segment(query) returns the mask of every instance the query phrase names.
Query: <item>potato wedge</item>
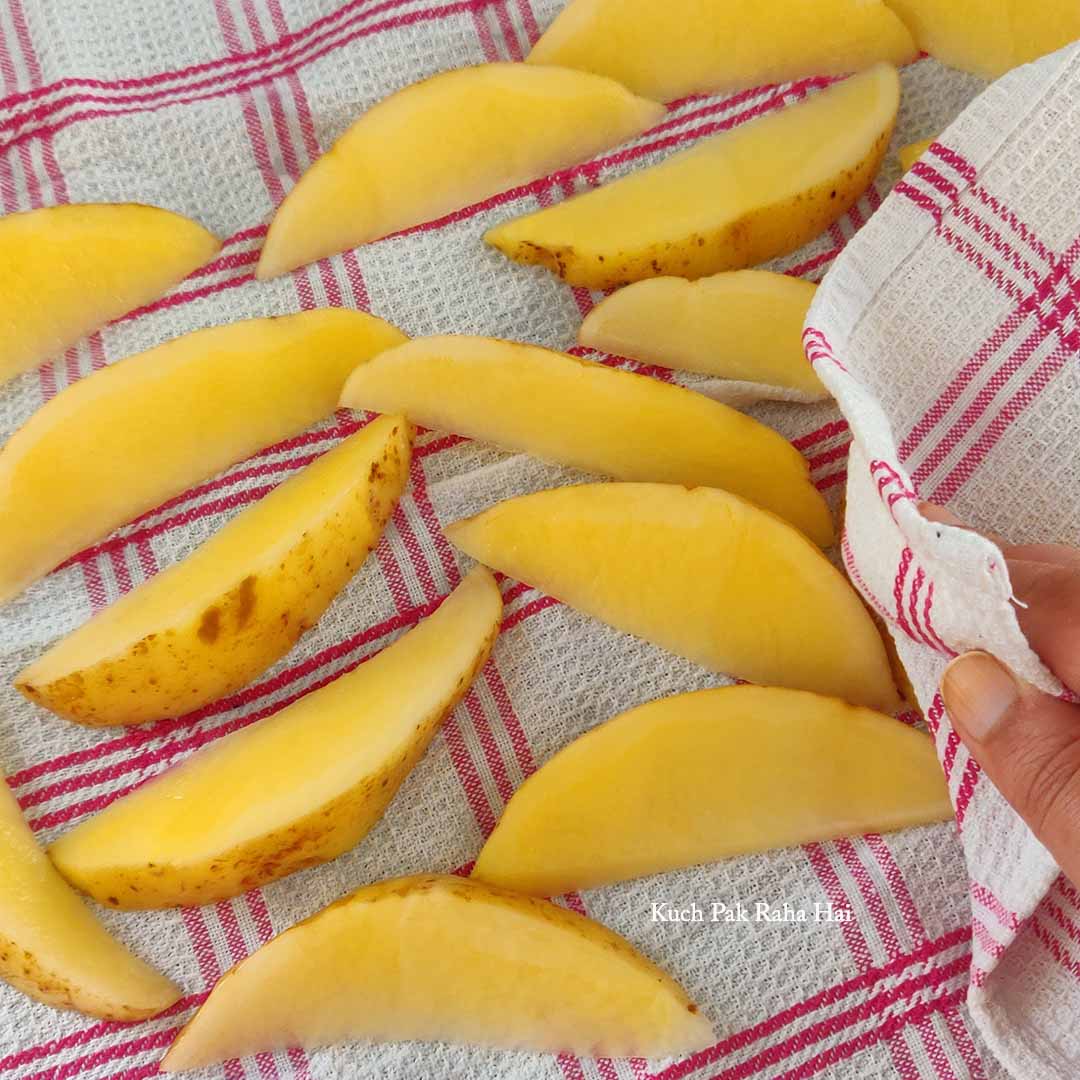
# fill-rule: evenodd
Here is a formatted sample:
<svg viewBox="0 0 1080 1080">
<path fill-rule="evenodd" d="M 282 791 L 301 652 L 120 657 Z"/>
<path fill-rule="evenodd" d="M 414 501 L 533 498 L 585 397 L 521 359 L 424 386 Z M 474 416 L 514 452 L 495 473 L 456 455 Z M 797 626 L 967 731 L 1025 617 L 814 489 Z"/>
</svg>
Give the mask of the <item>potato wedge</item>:
<svg viewBox="0 0 1080 1080">
<path fill-rule="evenodd" d="M 721 271 L 749 267 L 797 249 L 843 215 L 872 183 L 889 142 L 899 101 L 899 81 L 895 69 L 881 64 L 797 104 L 711 137 L 653 166 L 625 176 L 595 190 L 490 229 L 485 240 L 517 262 L 544 266 L 570 284 L 603 291 L 650 277 L 673 275 L 693 279 Z"/>
<path fill-rule="evenodd" d="M 708 488 L 689 489 L 672 485 L 612 483 L 564 487 L 511 499 L 444 529 L 451 542 L 478 561 L 540 589 L 582 611 L 716 671 L 758 683 L 811 690 L 888 712 L 899 703 L 884 647 L 868 611 L 844 577 L 805 536 L 780 519 L 727 492 Z"/>
<path fill-rule="evenodd" d="M 311 1048 L 346 1039 L 422 1040 L 612 1057 L 661 1057 L 698 1050 L 712 1042 L 711 1027 L 673 980 L 612 931 L 594 921 L 543 900 L 520 896 L 456 876 L 425 875 L 384 881 L 362 888 L 273 939 L 226 974 L 173 1044 L 160 1067 L 169 1074 L 245 1055 L 295 1045 Z"/>
<path fill-rule="evenodd" d="M 0 384 L 58 354 L 89 333 L 136 308 L 154 300 L 216 254 L 222 246 L 216 237 L 190 219 L 157 207 L 133 204 L 72 204 L 0 216 Z"/>
<path fill-rule="evenodd" d="M 906 145 L 897 152 L 902 171 L 907 172 L 912 166 L 929 148 L 934 141 L 934 137 Z"/>
<path fill-rule="evenodd" d="M 445 336 L 413 340 L 359 366 L 346 384 L 341 403 L 352 408 L 404 413 L 424 427 L 446 430 L 616 478 L 724 487 L 788 519 L 823 547 L 833 541 L 833 529 L 828 507 L 810 481 L 806 460 L 788 441 L 768 427 L 699 393 L 539 347 L 481 337 Z"/>
<path fill-rule="evenodd" d="M 738 686 L 677 695 L 637 707 L 589 731 L 560 751 L 517 789 L 475 863 L 473 878 L 531 895 L 552 896 L 743 854 L 863 833 L 888 831 L 952 819 L 952 805 L 931 738 L 886 715 L 812 693 L 785 689 Z"/>
<path fill-rule="evenodd" d="M 451 212 L 590 157 L 653 126 L 664 116 L 664 106 L 635 96 L 612 80 L 578 71 L 506 63 L 494 63 L 444 72 L 397 92 L 364 113 L 304 175 L 279 208 L 271 224 L 256 276 L 264 280 L 305 264 Z"/>
<path fill-rule="evenodd" d="M 0 602 L 6 601 L 66 559 L 128 521 L 273 442 L 288 438 L 333 412 L 347 375 L 362 359 L 406 339 L 395 327 L 364 313 L 340 309 L 321 309 L 285 317 L 245 321 L 189 334 L 105 368 L 67 388 L 34 414 L 0 451 Z"/>
<path fill-rule="evenodd" d="M 691 282 L 679 277 L 661 277 L 635 283 L 607 297 L 590 312 L 579 329 L 578 342 L 587 347 L 665 367 L 796 391 L 810 400 L 829 396 L 807 360 L 802 346 L 802 328 L 817 285 L 788 275 L 754 270 L 744 270 L 718 274 Z"/>
<path fill-rule="evenodd" d="M 861 70 L 883 60 L 899 66 L 916 58 L 918 51 L 907 28 L 882 0 L 771 0 L 750 4 L 719 0 L 571 0 L 535 45 L 527 60 L 531 63 L 557 64 L 610 76 L 637 93 L 663 101 L 701 93 L 728 92 L 815 75 L 839 75 Z"/>
<path fill-rule="evenodd" d="M 127 950 L 105 928 L 63 880 L 38 845 L 4 779 L 0 778 L 0 978 L 39 1002 L 114 1021 L 135 1021 L 158 1015 L 181 997 L 177 987 Z"/>
<path fill-rule="evenodd" d="M 265 719 L 225 737 L 127 795 L 60 838 L 49 852 L 64 877 L 105 905 L 131 909 L 213 903 L 330 859 L 354 847 L 381 817 L 396 792 L 486 660 L 500 627 L 502 598 L 490 572 L 477 567 L 429 618 L 358 668 Z"/>
<path fill-rule="evenodd" d="M 411 429 L 403 417 L 382 417 L 355 434 L 229 522 L 186 559 L 156 575 L 59 642 L 19 674 L 14 684 L 29 700 L 75 722 L 94 727 L 136 724 L 185 714 L 243 687 L 287 653 L 322 613 L 373 550 L 409 479 Z"/>
<path fill-rule="evenodd" d="M 944 64 L 989 79 L 995 79 L 1015 67 L 1061 48 L 1080 37 L 1080 7 L 1072 0 L 1041 0 L 1037 4 L 1026 0 L 885 0 L 906 24 L 919 47 Z"/>
</svg>

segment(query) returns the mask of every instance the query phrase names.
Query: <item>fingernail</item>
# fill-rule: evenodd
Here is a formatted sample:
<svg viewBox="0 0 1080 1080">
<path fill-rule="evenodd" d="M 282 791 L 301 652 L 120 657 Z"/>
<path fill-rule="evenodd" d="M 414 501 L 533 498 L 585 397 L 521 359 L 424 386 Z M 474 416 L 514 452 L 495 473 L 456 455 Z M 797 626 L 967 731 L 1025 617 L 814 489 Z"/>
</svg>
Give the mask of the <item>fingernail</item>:
<svg viewBox="0 0 1080 1080">
<path fill-rule="evenodd" d="M 978 741 L 986 739 L 1005 715 L 1017 702 L 1020 696 L 1019 687 L 1008 669 L 986 652 L 974 651 L 959 656 L 950 663 L 943 676 L 941 689 L 947 710 L 955 726 Z"/>
</svg>

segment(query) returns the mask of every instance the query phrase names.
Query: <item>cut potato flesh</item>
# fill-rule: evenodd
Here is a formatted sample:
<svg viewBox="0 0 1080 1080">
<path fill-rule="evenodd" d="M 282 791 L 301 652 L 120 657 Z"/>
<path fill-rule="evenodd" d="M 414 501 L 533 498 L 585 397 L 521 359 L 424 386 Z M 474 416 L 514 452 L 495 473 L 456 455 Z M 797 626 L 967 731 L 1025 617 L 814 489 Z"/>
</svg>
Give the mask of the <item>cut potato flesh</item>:
<svg viewBox="0 0 1080 1080">
<path fill-rule="evenodd" d="M 0 780 L 0 978 L 38 1001 L 114 1021 L 135 1021 L 154 1016 L 174 1004 L 181 991 L 115 940 L 59 875 L 37 843 L 4 779 Z"/>
<path fill-rule="evenodd" d="M 400 90 L 369 110 L 307 171 L 279 209 L 271 225 L 258 269 L 258 278 L 267 279 L 304 264 L 446 214 L 585 159 L 654 126 L 665 114 L 662 105 L 635 96 L 612 80 L 582 72 L 505 63 L 495 63 L 445 72 Z"/>
<path fill-rule="evenodd" d="M 934 141 L 933 137 L 907 145 L 898 150 L 898 156 L 902 170 L 906 173 L 917 160 L 923 156 Z"/>
<path fill-rule="evenodd" d="M 549 896 L 773 848 L 948 820 L 953 816 L 948 792 L 932 741 L 923 733 L 885 715 L 835 699 L 801 691 L 743 686 L 701 691 L 654 701 L 621 715 L 579 737 L 523 783 L 478 857 L 472 876 L 489 883 L 528 894 Z"/>
<path fill-rule="evenodd" d="M 530 63 L 557 64 L 610 76 L 638 93 L 664 101 L 699 93 L 728 92 L 815 75 L 839 75 L 861 70 L 881 60 L 900 65 L 913 60 L 919 52 L 903 22 L 880 0 L 766 0 L 762 3 L 743 0 L 572 0 L 537 42 L 528 58 Z"/>
<path fill-rule="evenodd" d="M 178 214 L 150 206 L 131 204 L 72 204 L 0 217 L 0 384 L 58 354 L 89 333 L 136 308 L 153 301 L 220 251 L 220 241 L 198 224 Z"/>
<path fill-rule="evenodd" d="M 261 1051 L 300 1045 L 309 1048 L 347 1039 L 425 1040 L 607 1057 L 664 1057 L 700 1049 L 712 1041 L 710 1026 L 679 986 L 622 938 L 596 922 L 539 899 L 520 896 L 463 878 L 433 875 L 389 880 L 361 889 L 275 938 L 223 977 L 195 1017 L 179 1035 L 161 1065 L 165 1072 L 178 1072 Z"/>
<path fill-rule="evenodd" d="M 872 182 L 889 142 L 899 102 L 899 80 L 894 68 L 882 64 L 798 103 L 709 138 L 659 164 L 628 175 L 598 189 L 496 227 L 488 232 L 485 240 L 519 263 L 543 265 L 572 285 L 606 290 L 646 278 L 667 275 L 696 278 L 725 270 L 745 268 L 798 249 L 846 212 Z"/>
<path fill-rule="evenodd" d="M 347 375 L 362 360 L 405 339 L 399 331 L 377 318 L 355 311 L 323 309 L 290 316 L 241 322 L 189 334 L 100 370 L 67 388 L 41 408 L 0 450 L 0 603 L 12 597 L 64 560 L 130 520 L 267 445 L 298 433 L 334 411 Z"/>
<path fill-rule="evenodd" d="M 869 613 L 843 576 L 804 535 L 774 516 L 723 490 L 648 484 L 593 484 L 549 490 L 508 500 L 445 529 L 452 542 L 475 559 L 542 590 L 580 610 L 714 670 L 758 683 L 811 690 L 889 712 L 899 703 L 885 650 Z"/>
<path fill-rule="evenodd" d="M 832 522 L 824 500 L 810 482 L 806 460 L 782 436 L 753 419 L 695 392 L 539 347 L 478 337 L 446 336 L 415 340 L 360 365 L 346 384 L 341 403 L 356 409 L 403 413 L 425 427 L 446 430 L 616 478 L 723 487 L 781 515 L 824 546 L 833 540 Z"/>
<path fill-rule="evenodd" d="M 480 568 L 472 572 L 431 617 L 360 667 L 256 724 L 227 736 L 108 807 L 61 838 L 49 850 L 55 864 L 67 879 L 102 903 L 125 909 L 212 903 L 233 896 L 306 867 L 325 862 L 354 847 L 380 818 L 397 790 L 487 658 L 499 628 L 502 606 L 500 593 L 490 573 Z"/>
<path fill-rule="evenodd" d="M 1017 66 L 1059 49 L 1080 37 L 1080 6 L 1072 0 L 969 0 L 885 0 L 906 24 L 919 47 L 944 64 L 993 80 Z"/>
<path fill-rule="evenodd" d="M 792 390 L 813 399 L 828 395 L 806 358 L 802 343 L 802 331 L 807 311 L 817 289 L 815 284 L 786 275 L 763 271 L 745 270 L 718 274 L 692 282 L 678 277 L 662 277 L 636 283 L 607 297 L 589 313 L 578 332 L 581 345 L 661 366 Z"/>
<path fill-rule="evenodd" d="M 15 685 L 29 699 L 68 719 L 91 726 L 134 724 L 188 713 L 244 686 L 282 657 L 317 619 L 374 548 L 409 478 L 411 429 L 402 417 L 384 417 L 361 430 L 231 521 L 187 559 L 155 576 L 61 641 L 19 675 Z"/>
</svg>

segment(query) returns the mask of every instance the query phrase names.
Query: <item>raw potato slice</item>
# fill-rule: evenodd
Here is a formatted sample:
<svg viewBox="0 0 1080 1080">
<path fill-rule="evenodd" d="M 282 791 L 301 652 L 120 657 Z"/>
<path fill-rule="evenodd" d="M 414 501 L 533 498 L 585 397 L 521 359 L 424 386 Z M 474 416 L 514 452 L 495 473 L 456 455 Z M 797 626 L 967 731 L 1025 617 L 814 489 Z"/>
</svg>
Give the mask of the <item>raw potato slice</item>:
<svg viewBox="0 0 1080 1080">
<path fill-rule="evenodd" d="M 473 877 L 529 895 L 551 896 L 748 853 L 856 834 L 885 831 L 949 820 L 953 816 L 948 792 L 932 741 L 923 733 L 885 715 L 831 698 L 801 691 L 744 686 L 700 691 L 653 701 L 598 726 L 564 748 L 519 787 L 476 861 Z"/>
<path fill-rule="evenodd" d="M 899 703 L 882 641 L 865 606 L 843 576 L 806 537 L 780 519 L 731 494 L 715 489 L 652 484 L 590 484 L 549 490 L 505 501 L 476 516 L 450 525 L 444 530 L 453 543 L 476 560 L 540 589 L 582 611 L 719 672 L 758 683 L 811 690 L 889 712 Z"/>
<path fill-rule="evenodd" d="M 72 204 L 0 217 L 0 384 L 58 354 L 102 325 L 154 300 L 216 254 L 221 246 L 219 240 L 191 219 L 156 207 L 134 204 Z"/>
<path fill-rule="evenodd" d="M 211 903 L 234 896 L 304 868 L 328 861 L 355 846 L 381 817 L 399 787 L 486 660 L 500 626 L 502 599 L 491 573 L 477 567 L 431 616 L 371 660 L 272 716 L 224 738 L 116 802 L 57 841 L 49 852 L 62 875 L 102 903 L 128 909 Z"/>
<path fill-rule="evenodd" d="M 157 1015 L 177 1001 L 181 993 L 171 982 L 137 958 L 110 934 L 62 879 L 35 840 L 2 776 L 0 778 L 0 978 L 37 1001 L 113 1021 L 136 1021 Z"/>
<path fill-rule="evenodd" d="M 993 80 L 1015 67 L 1061 48 L 1080 37 L 1080 6 L 1072 0 L 970 0 L 887 0 L 888 4 L 907 25 L 919 47 L 944 64 Z"/>
<path fill-rule="evenodd" d="M 918 159 L 929 149 L 930 145 L 935 141 L 932 137 L 921 141 L 906 145 L 898 151 L 898 155 L 901 167 L 904 172 L 907 172 Z"/>
<path fill-rule="evenodd" d="M 595 155 L 654 126 L 666 114 L 662 105 L 636 97 L 613 80 L 581 72 L 508 63 L 494 63 L 444 72 L 394 93 L 361 116 L 326 154 L 307 171 L 279 209 L 271 225 L 256 276 L 264 280 L 294 268 L 446 214 Z"/>
<path fill-rule="evenodd" d="M 790 520 L 822 546 L 833 542 L 832 522 L 826 503 L 810 482 L 807 461 L 778 433 L 741 413 L 695 392 L 539 347 L 479 337 L 445 336 L 417 339 L 359 366 L 347 382 L 341 403 L 357 409 L 404 413 L 425 427 L 451 431 L 558 462 L 623 479 L 724 487 Z"/>
<path fill-rule="evenodd" d="M 304 632 L 313 625 L 374 548 L 409 479 L 411 429 L 403 417 L 384 417 L 367 426 L 229 522 L 189 557 L 149 580 L 68 636 L 19 674 L 14 685 L 32 701 L 88 727 L 133 724 L 189 713 L 246 685 L 288 652 Z"/>
<path fill-rule="evenodd" d="M 681 988 L 622 938 L 600 924 L 543 900 L 520 896 L 459 877 L 430 875 L 388 880 L 361 889 L 278 936 L 224 976 L 172 1046 L 161 1065 L 164 1072 L 179 1072 L 262 1051 L 298 1045 L 310 1048 L 348 1039 L 436 1041 L 607 1057 L 665 1057 L 701 1049 L 712 1041 L 711 1028 Z"/>
<path fill-rule="evenodd" d="M 321 309 L 285 317 L 251 320 L 191 333 L 109 366 L 73 384 L 36 412 L 0 451 L 0 603 L 9 599 L 66 559 L 128 521 L 269 444 L 293 436 L 334 411 L 346 377 L 358 362 L 406 338 L 384 321 L 356 311 Z"/>
<path fill-rule="evenodd" d="M 544 266 L 572 285 L 603 291 L 646 278 L 667 275 L 696 278 L 721 271 L 748 267 L 796 250 L 844 214 L 872 182 L 889 142 L 899 101 L 899 80 L 894 68 L 882 64 L 799 103 L 709 138 L 659 164 L 622 177 L 598 189 L 496 227 L 486 234 L 485 240 L 518 262 Z"/>
<path fill-rule="evenodd" d="M 539 40 L 528 58 L 530 63 L 557 64 L 607 75 L 642 95 L 665 101 L 699 93 L 728 92 L 810 76 L 848 74 L 884 60 L 900 66 L 916 58 L 918 51 L 906 27 L 881 0 L 699 0 L 571 0 Z"/>
<path fill-rule="evenodd" d="M 666 367 L 793 390 L 813 400 L 828 395 L 806 358 L 802 343 L 802 328 L 817 285 L 787 275 L 763 271 L 745 270 L 718 274 L 692 282 L 676 277 L 664 277 L 638 282 L 607 297 L 588 314 L 578 333 L 580 345 Z"/>
</svg>

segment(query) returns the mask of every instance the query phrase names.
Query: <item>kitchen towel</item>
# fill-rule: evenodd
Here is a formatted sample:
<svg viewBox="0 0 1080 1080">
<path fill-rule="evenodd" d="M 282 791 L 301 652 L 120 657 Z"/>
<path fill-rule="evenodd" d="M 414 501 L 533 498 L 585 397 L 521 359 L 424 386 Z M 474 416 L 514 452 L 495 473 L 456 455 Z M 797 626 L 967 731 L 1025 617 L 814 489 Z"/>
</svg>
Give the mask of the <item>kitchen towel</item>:
<svg viewBox="0 0 1080 1080">
<path fill-rule="evenodd" d="M 1017 1076 L 1031 1078 L 1080 1076 L 1080 1036 L 1073 1021 L 1080 1005 L 1080 895 L 970 757 L 950 725 L 936 687 L 948 658 L 971 648 L 986 649 L 1043 690 L 1072 697 L 1031 651 L 1019 627 L 1006 564 L 996 544 L 972 532 L 927 522 L 916 509 L 919 497 L 947 506 L 967 521 L 1017 542 L 1077 543 L 1080 532 L 1080 326 L 1077 319 L 1080 201 L 1075 189 L 1075 138 L 1080 106 L 1080 48 L 1074 46 L 1008 74 L 983 93 L 931 146 L 837 263 L 809 313 L 804 341 L 816 368 L 833 392 L 853 432 L 843 556 L 850 575 L 890 627 L 939 751 L 950 786 L 970 876 L 973 946 L 969 1005 L 986 1039 Z"/>
</svg>

